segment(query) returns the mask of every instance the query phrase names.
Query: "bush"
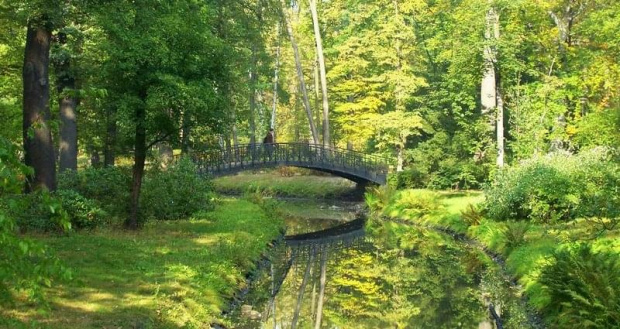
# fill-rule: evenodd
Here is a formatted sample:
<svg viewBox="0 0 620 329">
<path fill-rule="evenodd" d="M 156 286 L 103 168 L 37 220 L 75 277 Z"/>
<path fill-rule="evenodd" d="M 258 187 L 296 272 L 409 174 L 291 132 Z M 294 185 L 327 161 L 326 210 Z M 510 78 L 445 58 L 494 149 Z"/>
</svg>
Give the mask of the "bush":
<svg viewBox="0 0 620 329">
<path fill-rule="evenodd" d="M 148 219 L 170 220 L 179 219 L 189 216 L 200 210 L 206 209 L 210 207 L 210 196 L 212 189 L 210 181 L 197 175 L 197 170 L 194 163 L 188 158 L 183 158 L 164 171 L 154 171 L 146 174 L 142 188 L 140 203 L 141 217 Z"/>
<path fill-rule="evenodd" d="M 68 230 L 71 226 L 66 211 L 63 209 L 61 200 L 55 194 L 44 191 L 36 191 L 28 194 L 22 194 L 6 197 L 4 201 L 8 203 L 6 210 L 8 216 L 15 219 L 15 223 L 21 232 L 32 231 L 44 232 Z"/>
<path fill-rule="evenodd" d="M 562 154 L 555 154 L 531 159 L 516 166 L 506 168 L 498 173 L 492 184 L 485 189 L 486 200 L 485 207 L 489 216 L 496 220 L 522 220 L 527 219 L 537 222 L 549 223 L 561 220 L 573 219 L 579 216 L 616 218 L 620 212 L 620 199 L 618 195 L 620 183 L 620 165 L 610 161 L 606 150 L 595 149 L 578 155 Z"/>
<path fill-rule="evenodd" d="M 564 249 L 555 253 L 553 264 L 542 269 L 539 281 L 545 288 L 550 297 L 549 302 L 543 310 L 549 317 L 551 328 L 620 328 L 620 256 L 610 253 L 594 252 L 589 244 L 581 244 L 574 248 Z"/>
<path fill-rule="evenodd" d="M 504 232 L 505 240 L 505 248 L 504 254 L 508 255 L 516 248 L 522 245 L 526 242 L 526 236 L 530 228 L 530 223 L 526 222 L 512 222 L 510 221 L 506 223 L 506 228 Z"/>
<path fill-rule="evenodd" d="M 423 173 L 415 168 L 407 169 L 401 172 L 396 172 L 389 175 L 387 184 L 397 189 L 420 188 L 424 188 L 427 182 L 425 180 L 426 178 Z"/>
<path fill-rule="evenodd" d="M 131 179 L 131 175 L 128 168 L 112 167 L 106 168 L 88 168 L 77 172 L 71 171 L 65 172 L 59 175 L 58 181 L 60 190 L 72 190 L 78 193 L 85 198 L 97 201 L 103 210 L 110 215 L 122 218 L 127 216 L 130 199 Z"/>
<path fill-rule="evenodd" d="M 68 279 L 71 273 L 62 266 L 57 258 L 51 254 L 49 249 L 37 242 L 17 234 L 16 221 L 12 214 L 21 213 L 27 203 L 17 197 L 23 187 L 23 178 L 26 174 L 31 173 L 32 169 L 25 166 L 19 161 L 15 145 L 0 137 L 0 306 L 10 305 L 15 299 L 16 293 L 25 292 L 30 301 L 44 301 L 43 287 L 49 287 L 55 278 Z M 34 193 L 27 197 L 32 198 L 38 198 L 42 201 L 51 203 L 43 204 L 39 202 L 32 204 L 50 211 L 59 209 L 57 203 L 47 195 L 40 193 Z M 5 321 L 0 318 L 0 325 Z"/>
<path fill-rule="evenodd" d="M 108 217 L 107 213 L 103 210 L 101 208 L 96 201 L 86 198 L 75 191 L 71 190 L 60 190 L 55 193 L 61 199 L 62 207 L 66 212 L 72 225 L 72 227 L 82 229 L 86 228 L 91 229 L 102 225 Z"/>
<path fill-rule="evenodd" d="M 404 190 L 397 194 L 393 199 L 389 206 L 385 208 L 384 213 L 391 217 L 402 217 L 415 220 L 426 219 L 430 216 L 437 213 L 442 207 L 439 195 L 435 192 L 426 190 Z"/>
</svg>

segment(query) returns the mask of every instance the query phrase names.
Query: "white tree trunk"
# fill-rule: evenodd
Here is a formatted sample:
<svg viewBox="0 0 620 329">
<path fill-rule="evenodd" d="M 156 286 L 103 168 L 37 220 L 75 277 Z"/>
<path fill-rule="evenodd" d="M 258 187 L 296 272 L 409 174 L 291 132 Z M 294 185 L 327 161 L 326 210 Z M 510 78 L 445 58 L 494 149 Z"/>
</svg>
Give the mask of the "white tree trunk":
<svg viewBox="0 0 620 329">
<path fill-rule="evenodd" d="M 309 125 L 313 140 L 313 144 L 319 144 L 318 134 L 313 120 L 311 107 L 309 102 L 307 90 L 305 82 L 298 48 L 287 12 L 287 8 L 285 0 L 281 0 L 283 18 L 285 22 L 290 41 L 292 46 L 295 60 L 297 74 L 299 82 L 299 86 L 302 94 L 303 103 L 305 108 L 308 119 Z"/>
<path fill-rule="evenodd" d="M 488 117 L 489 129 L 491 132 L 495 127 L 496 133 L 497 154 L 496 163 L 498 167 L 504 166 L 504 124 L 503 120 L 504 114 L 504 104 L 501 92 L 500 80 L 496 71 L 497 57 L 497 51 L 494 46 L 487 44 L 484 48 L 483 58 L 484 60 L 484 72 L 481 84 L 481 97 L 482 113 Z M 486 21 L 485 39 L 489 42 L 499 40 L 500 35 L 499 22 L 499 15 L 492 6 L 488 11 L 486 17 Z"/>
<path fill-rule="evenodd" d="M 321 86 L 323 101 L 323 144 L 327 146 L 331 145 L 330 137 L 329 116 L 329 109 L 328 98 L 325 63 L 323 51 L 322 41 L 319 24 L 316 0 L 309 0 L 311 14 L 313 22 L 317 53 L 319 65 Z"/>
</svg>

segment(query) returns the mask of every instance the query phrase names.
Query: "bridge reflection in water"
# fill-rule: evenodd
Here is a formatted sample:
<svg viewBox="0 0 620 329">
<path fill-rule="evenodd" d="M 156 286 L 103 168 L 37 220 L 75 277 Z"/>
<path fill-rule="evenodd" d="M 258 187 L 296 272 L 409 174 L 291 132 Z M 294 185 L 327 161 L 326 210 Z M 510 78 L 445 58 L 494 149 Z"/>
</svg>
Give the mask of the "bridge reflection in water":
<svg viewBox="0 0 620 329">
<path fill-rule="evenodd" d="M 193 153 L 192 157 L 199 169 L 199 174 L 208 174 L 215 177 L 228 175 L 247 170 L 281 166 L 291 166 L 308 168 L 333 174 L 360 183 L 373 183 L 382 185 L 386 183 L 388 168 L 387 162 L 384 158 L 351 150 L 327 147 L 322 145 L 302 143 L 274 143 L 272 144 L 257 144 L 239 145 L 225 149 L 216 149 L 204 152 Z"/>
</svg>

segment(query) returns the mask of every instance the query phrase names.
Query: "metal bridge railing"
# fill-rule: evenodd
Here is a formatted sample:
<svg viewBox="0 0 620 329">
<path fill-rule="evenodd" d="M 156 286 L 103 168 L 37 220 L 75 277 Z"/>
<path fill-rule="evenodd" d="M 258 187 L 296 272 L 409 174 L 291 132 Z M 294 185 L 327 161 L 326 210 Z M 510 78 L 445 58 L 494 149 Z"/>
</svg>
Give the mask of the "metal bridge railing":
<svg viewBox="0 0 620 329">
<path fill-rule="evenodd" d="M 387 161 L 383 158 L 351 150 L 338 148 L 331 148 L 316 144 L 298 143 L 275 143 L 271 144 L 246 144 L 224 149 L 216 149 L 203 152 L 192 153 L 192 158 L 197 165 L 201 173 L 219 174 L 231 171 L 261 167 L 271 165 L 289 165 L 337 171 L 374 181 L 384 181 L 388 171 Z"/>
</svg>

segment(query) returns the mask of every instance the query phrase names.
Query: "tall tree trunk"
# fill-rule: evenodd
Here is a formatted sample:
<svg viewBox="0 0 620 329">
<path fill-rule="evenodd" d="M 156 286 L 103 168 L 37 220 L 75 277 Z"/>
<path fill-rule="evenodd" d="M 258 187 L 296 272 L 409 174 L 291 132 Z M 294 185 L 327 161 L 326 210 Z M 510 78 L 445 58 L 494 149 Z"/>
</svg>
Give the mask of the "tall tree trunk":
<svg viewBox="0 0 620 329">
<path fill-rule="evenodd" d="M 312 265 L 315 255 L 314 250 L 310 255 L 307 262 L 306 267 L 300 288 L 298 296 L 294 313 L 291 324 L 291 329 L 295 329 L 296 328 L 303 300 L 305 289 Z"/>
<path fill-rule="evenodd" d="M 63 58 L 56 62 L 56 67 L 58 74 L 57 88 L 59 95 L 60 131 L 59 164 L 59 171 L 62 172 L 68 170 L 77 170 L 78 141 L 77 138 L 77 107 L 78 101 L 75 92 L 75 79 L 71 69 L 71 61 L 69 56 L 60 56 Z M 63 33 L 58 33 L 58 39 L 61 47 L 66 44 L 66 35 Z"/>
<path fill-rule="evenodd" d="M 320 80 L 319 73 L 318 54 L 315 54 L 315 59 L 313 67 L 314 79 L 314 104 L 315 108 L 314 112 L 316 116 L 315 118 L 317 127 L 317 131 L 318 130 L 322 131 L 321 121 L 322 121 L 321 117 L 322 117 L 321 105 L 319 101 L 320 95 Z"/>
<path fill-rule="evenodd" d="M 498 81 L 497 100 L 496 128 L 497 150 L 497 156 L 496 163 L 498 167 L 504 167 L 504 148 L 505 150 L 504 141 L 504 104 L 503 97 L 500 86 L 500 81 Z"/>
<path fill-rule="evenodd" d="M 25 191 L 29 192 L 41 188 L 56 190 L 56 172 L 54 148 L 49 123 L 50 116 L 49 101 L 49 60 L 51 33 L 45 26 L 45 22 L 36 22 L 30 21 L 28 25 L 24 58 L 23 75 L 23 140 L 25 155 L 25 165 L 33 167 L 34 173 L 26 177 Z"/>
<path fill-rule="evenodd" d="M 327 252 L 328 252 L 327 248 L 323 248 L 321 256 L 321 266 L 319 294 L 317 306 L 317 310 L 315 324 L 314 329 L 320 329 L 321 325 L 323 308 L 326 282 L 326 272 Z"/>
<path fill-rule="evenodd" d="M 404 147 L 399 145 L 398 147 L 397 145 L 397 172 L 402 172 L 403 170 L 404 158 L 403 151 Z"/>
<path fill-rule="evenodd" d="M 270 128 L 274 130 L 274 135 L 275 133 L 276 111 L 277 110 L 278 92 L 277 94 L 278 88 L 279 76 L 280 54 L 280 24 L 278 23 L 276 27 L 277 40 L 276 53 L 276 60 L 274 72 L 273 87 L 273 97 L 272 112 L 271 117 Z"/>
<path fill-rule="evenodd" d="M 127 227 L 131 229 L 138 229 L 139 201 L 141 191 L 142 177 L 143 179 L 147 148 L 146 141 L 146 126 L 145 128 L 146 115 L 145 104 L 141 104 L 136 107 L 135 117 L 136 123 L 135 137 L 134 154 L 134 161 L 132 182 L 131 197 L 130 214 L 126 224 Z M 145 92 L 140 99 L 146 99 Z"/>
<path fill-rule="evenodd" d="M 484 61 L 484 73 L 481 85 L 481 95 L 482 113 L 488 117 L 489 121 L 489 131 L 496 130 L 496 136 L 497 156 L 496 163 L 498 167 L 504 166 L 504 147 L 503 100 L 500 88 L 499 75 L 496 68 L 497 62 L 497 51 L 494 45 L 487 44 L 484 49 L 483 57 Z M 499 15 L 492 6 L 488 11 L 486 17 L 486 22 L 485 39 L 490 42 L 496 43 L 500 36 L 499 25 Z"/>
<path fill-rule="evenodd" d="M 303 72 L 298 48 L 293 32 L 291 23 L 287 13 L 286 12 L 286 5 L 285 0 L 281 0 L 282 8 L 282 13 L 286 26 L 289 37 L 293 50 L 295 61 L 300 90 L 302 94 L 303 102 L 306 112 L 308 119 L 309 125 L 313 140 L 313 144 L 319 144 L 319 140 L 317 131 L 313 119 L 312 114 L 312 110 L 309 102 L 308 95 Z"/>
<path fill-rule="evenodd" d="M 493 47 L 489 44 L 493 39 L 493 34 L 492 32 L 496 15 L 494 8 L 490 8 L 486 15 L 486 22 L 485 39 L 487 42 L 483 50 L 484 70 L 481 86 L 481 96 L 482 114 L 488 118 L 489 127 L 489 131 L 494 130 L 495 121 L 494 116 L 494 112 L 497 105 L 495 61 L 495 53 Z"/>
<path fill-rule="evenodd" d="M 250 129 L 250 144 L 256 144 L 256 88 L 258 80 L 257 66 L 258 64 L 256 45 L 253 45 L 252 47 L 250 77 L 250 93 L 249 97 L 250 115 L 249 121 Z"/>
<path fill-rule="evenodd" d="M 329 109 L 325 62 L 324 58 L 322 41 L 319 24 L 316 0 L 309 0 L 311 14 L 313 22 L 317 53 L 319 65 L 321 86 L 323 101 L 323 120 L 322 124 L 323 130 L 323 144 L 326 146 L 330 146 L 331 142 L 329 120 Z"/>
<path fill-rule="evenodd" d="M 115 164 L 116 152 L 117 130 L 117 122 L 116 118 L 117 110 L 116 106 L 112 106 L 107 110 L 106 135 L 104 149 L 104 167 L 113 167 Z"/>
</svg>

